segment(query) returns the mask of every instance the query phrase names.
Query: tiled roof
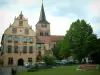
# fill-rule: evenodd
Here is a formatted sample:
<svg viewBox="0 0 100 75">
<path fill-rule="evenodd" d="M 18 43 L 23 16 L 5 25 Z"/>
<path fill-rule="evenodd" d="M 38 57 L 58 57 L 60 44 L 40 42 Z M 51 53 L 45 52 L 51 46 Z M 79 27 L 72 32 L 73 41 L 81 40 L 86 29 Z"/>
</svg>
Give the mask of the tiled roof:
<svg viewBox="0 0 100 75">
<path fill-rule="evenodd" d="M 36 42 L 39 43 L 50 43 L 51 41 L 50 37 L 48 36 L 40 36 L 36 38 Z"/>
<path fill-rule="evenodd" d="M 50 36 L 39 36 L 36 38 L 36 42 L 39 43 L 46 43 L 55 42 L 59 40 L 62 40 L 63 38 L 63 36 L 52 35 Z"/>
<path fill-rule="evenodd" d="M 63 36 L 53 35 L 51 35 L 51 42 L 56 42 L 56 41 L 64 39 L 63 38 Z"/>
</svg>

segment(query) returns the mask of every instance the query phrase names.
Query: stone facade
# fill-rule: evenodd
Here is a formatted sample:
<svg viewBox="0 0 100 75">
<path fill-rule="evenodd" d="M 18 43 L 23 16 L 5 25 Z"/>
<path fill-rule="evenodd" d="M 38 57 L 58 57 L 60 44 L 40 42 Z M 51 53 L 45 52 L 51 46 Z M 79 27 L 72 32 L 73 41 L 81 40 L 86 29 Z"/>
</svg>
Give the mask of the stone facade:
<svg viewBox="0 0 100 75">
<path fill-rule="evenodd" d="M 24 63 L 28 63 L 29 62 L 34 63 L 37 61 L 35 60 L 40 61 L 41 61 L 43 56 L 51 56 L 53 54 L 51 49 L 53 48 L 56 43 L 56 41 L 63 39 L 63 36 L 51 35 L 50 32 L 51 31 L 50 28 L 50 24 L 46 19 L 44 8 L 43 4 L 42 4 L 39 20 L 37 24 L 36 25 L 36 34 L 32 28 L 28 23 L 28 21 L 23 15 L 21 11 L 20 15 L 16 18 L 15 17 L 13 24 L 10 24 L 9 28 L 6 29 L 2 37 L 1 44 L 1 50 L 3 53 L 1 57 L 3 58 L 3 66 L 11 66 L 24 65 Z"/>
<path fill-rule="evenodd" d="M 11 66 L 24 65 L 25 62 L 35 62 L 36 60 L 36 54 L 35 56 L 36 52 L 35 54 L 36 50 L 36 36 L 34 30 L 31 30 L 33 29 L 29 26 L 28 21 L 23 15 L 22 12 L 21 13 L 18 17 L 14 19 L 14 23 L 9 26 L 10 27 L 6 29 L 3 35 L 2 40 L 2 46 L 1 46 L 4 53 L 3 56 L 3 62 L 4 60 L 3 65 L 6 66 Z"/>
</svg>

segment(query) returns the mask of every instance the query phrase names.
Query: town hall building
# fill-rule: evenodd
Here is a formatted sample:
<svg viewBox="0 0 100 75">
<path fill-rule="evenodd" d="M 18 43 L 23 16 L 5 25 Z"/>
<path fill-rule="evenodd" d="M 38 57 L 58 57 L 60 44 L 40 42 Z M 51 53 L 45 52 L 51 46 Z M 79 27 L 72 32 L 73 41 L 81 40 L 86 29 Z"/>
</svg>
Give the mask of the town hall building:
<svg viewBox="0 0 100 75">
<path fill-rule="evenodd" d="M 43 56 L 49 56 L 53 55 L 52 50 L 52 49 L 58 40 L 64 39 L 63 38 L 63 36 L 51 35 L 50 23 L 47 21 L 44 9 L 43 2 L 42 4 L 40 14 L 39 20 L 35 26 L 36 26 L 36 33 L 28 23 L 28 19 L 26 19 L 22 13 L 22 11 L 18 17 L 15 17 L 14 22 L 11 24 L 10 25 L 5 31 L 2 37 L 1 42 L 1 50 L 2 54 L 1 56 L 2 60 L 1 64 L 3 64 L 3 66 L 11 66 L 24 65 L 24 63 L 31 62 L 31 63 L 35 63 L 37 61 L 41 61 Z"/>
</svg>

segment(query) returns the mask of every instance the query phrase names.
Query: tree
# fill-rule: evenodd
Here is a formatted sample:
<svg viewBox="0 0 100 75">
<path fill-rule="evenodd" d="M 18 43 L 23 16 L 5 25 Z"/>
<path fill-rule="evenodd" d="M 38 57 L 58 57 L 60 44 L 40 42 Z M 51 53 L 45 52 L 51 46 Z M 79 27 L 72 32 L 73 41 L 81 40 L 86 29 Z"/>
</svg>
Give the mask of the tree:
<svg viewBox="0 0 100 75">
<path fill-rule="evenodd" d="M 53 54 L 57 59 L 61 59 L 60 55 L 61 45 L 62 40 L 59 40 L 59 42 L 58 40 L 52 49 Z"/>
<path fill-rule="evenodd" d="M 90 48 L 95 50 L 91 51 L 90 56 L 93 62 L 93 63 L 100 64 L 100 39 L 97 39 L 97 40 L 94 46 L 90 46 L 92 47 Z"/>
<path fill-rule="evenodd" d="M 64 37 L 64 40 L 62 40 L 61 47 L 59 54 L 60 54 L 61 58 L 66 58 L 70 56 L 70 54 L 69 43 L 67 37 L 68 36 Z"/>
<path fill-rule="evenodd" d="M 92 49 L 93 50 L 92 48 L 90 51 L 90 48 L 93 44 L 90 43 L 95 43 L 96 39 L 97 39 L 96 35 L 93 34 L 93 31 L 91 25 L 86 23 L 84 20 L 81 20 L 81 22 L 78 18 L 78 20 L 72 23 L 69 30 L 67 32 L 63 41 L 62 45 L 61 52 L 63 52 L 64 55 L 62 56 L 67 57 L 70 55 L 74 56 L 74 57 L 80 61 L 83 59 L 81 58 L 84 58 L 88 56 Z"/>
</svg>

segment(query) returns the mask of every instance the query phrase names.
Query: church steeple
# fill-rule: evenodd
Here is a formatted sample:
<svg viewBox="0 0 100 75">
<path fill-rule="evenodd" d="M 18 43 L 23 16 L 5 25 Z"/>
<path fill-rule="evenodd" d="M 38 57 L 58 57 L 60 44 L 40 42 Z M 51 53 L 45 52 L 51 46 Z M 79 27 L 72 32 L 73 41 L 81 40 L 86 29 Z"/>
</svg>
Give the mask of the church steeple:
<svg viewBox="0 0 100 75">
<path fill-rule="evenodd" d="M 40 13 L 39 22 L 37 23 L 47 23 L 48 24 L 49 23 L 46 19 L 44 8 L 43 4 L 43 0 L 42 1 L 41 12 Z"/>
</svg>

